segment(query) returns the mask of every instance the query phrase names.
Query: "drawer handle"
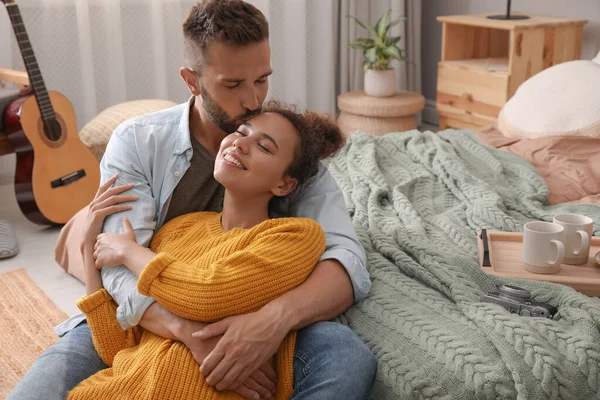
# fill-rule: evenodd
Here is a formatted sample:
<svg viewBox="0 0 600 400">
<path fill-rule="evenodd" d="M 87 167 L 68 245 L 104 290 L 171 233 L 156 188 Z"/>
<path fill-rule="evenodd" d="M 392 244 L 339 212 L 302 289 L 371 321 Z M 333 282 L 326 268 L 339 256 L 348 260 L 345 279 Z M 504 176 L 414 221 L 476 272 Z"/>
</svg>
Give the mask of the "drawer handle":
<svg viewBox="0 0 600 400">
<path fill-rule="evenodd" d="M 461 99 L 464 100 L 471 102 L 473 101 L 473 97 L 472 94 L 466 92 L 462 94 Z"/>
</svg>

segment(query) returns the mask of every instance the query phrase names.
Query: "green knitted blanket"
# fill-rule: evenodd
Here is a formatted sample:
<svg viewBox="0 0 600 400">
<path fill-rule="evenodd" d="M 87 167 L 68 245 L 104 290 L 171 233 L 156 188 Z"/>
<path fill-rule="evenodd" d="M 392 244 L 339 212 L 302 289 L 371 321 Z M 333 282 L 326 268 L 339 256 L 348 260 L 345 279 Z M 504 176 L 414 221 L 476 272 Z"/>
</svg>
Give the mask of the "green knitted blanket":
<svg viewBox="0 0 600 400">
<path fill-rule="evenodd" d="M 577 212 L 595 219 L 595 235 L 600 234 L 600 206 L 578 204 L 548 206 L 548 187 L 532 165 L 508 152 L 484 146 L 468 131 L 448 130 L 437 134 L 412 131 L 377 137 L 358 132 L 353 134 L 343 152 L 329 163 L 329 169 L 342 189 L 358 235 L 366 249 L 368 269 L 373 283 L 370 295 L 340 318 L 358 333 L 378 358 L 378 370 L 371 399 L 423 398 L 428 399 L 591 399 L 600 397 L 600 300 L 582 295 L 566 286 L 532 281 L 504 279 L 485 274 L 479 267 L 476 234 L 481 228 L 506 231 L 522 231 L 523 224 L 531 220 L 551 221 L 554 213 Z M 509 282 L 528 288 L 536 300 L 550 303 L 560 310 L 555 320 L 517 316 L 496 305 L 478 302 L 480 295 L 496 289 L 496 285 Z"/>
</svg>

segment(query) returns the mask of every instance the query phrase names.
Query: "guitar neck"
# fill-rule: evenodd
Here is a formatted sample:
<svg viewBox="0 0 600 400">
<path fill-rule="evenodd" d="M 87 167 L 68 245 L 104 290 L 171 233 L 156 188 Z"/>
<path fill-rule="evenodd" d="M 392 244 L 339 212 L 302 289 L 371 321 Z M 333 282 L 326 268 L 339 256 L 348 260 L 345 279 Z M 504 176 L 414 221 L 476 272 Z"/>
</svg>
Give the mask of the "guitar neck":
<svg viewBox="0 0 600 400">
<path fill-rule="evenodd" d="M 30 85 L 35 95 L 42 118 L 46 121 L 56 118 L 49 96 L 30 42 L 18 7 L 15 2 L 5 4 L 12 24 L 12 25 L 30 81 Z"/>
</svg>

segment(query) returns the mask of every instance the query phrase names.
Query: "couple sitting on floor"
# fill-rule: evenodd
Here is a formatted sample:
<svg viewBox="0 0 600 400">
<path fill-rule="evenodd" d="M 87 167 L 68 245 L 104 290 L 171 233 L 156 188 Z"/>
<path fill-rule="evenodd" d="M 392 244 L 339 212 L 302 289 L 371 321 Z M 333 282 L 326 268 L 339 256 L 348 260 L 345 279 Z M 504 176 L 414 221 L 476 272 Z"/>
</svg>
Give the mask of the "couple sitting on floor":
<svg viewBox="0 0 600 400">
<path fill-rule="evenodd" d="M 334 122 L 311 112 L 299 113 L 292 107 L 271 101 L 263 108 L 271 72 L 267 22 L 259 10 L 240 0 L 205 0 L 193 7 L 183 26 L 187 66 L 180 73 L 192 96 L 186 104 L 125 122 L 113 134 L 101 163 L 103 183 L 87 212 L 76 216 L 86 218 L 86 231 L 81 243 L 87 294 L 77 305 L 86 314 L 72 317 L 59 327 L 63 336 L 38 359 L 8 399 L 69 398 L 201 399 L 222 398 L 366 399 L 377 368 L 373 354 L 351 329 L 330 321 L 368 293 L 370 286 L 364 251 L 354 232 L 341 192 L 320 160 L 336 153 L 345 141 Z"/>
</svg>

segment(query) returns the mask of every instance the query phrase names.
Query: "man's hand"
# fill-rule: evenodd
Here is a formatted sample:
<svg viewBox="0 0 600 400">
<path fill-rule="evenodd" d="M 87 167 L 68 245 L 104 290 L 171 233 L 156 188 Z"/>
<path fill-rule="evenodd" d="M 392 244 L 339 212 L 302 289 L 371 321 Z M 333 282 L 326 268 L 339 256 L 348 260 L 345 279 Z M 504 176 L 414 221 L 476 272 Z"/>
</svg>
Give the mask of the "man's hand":
<svg viewBox="0 0 600 400">
<path fill-rule="evenodd" d="M 258 312 L 230 317 L 210 325 L 191 336 L 204 340 L 221 335 L 223 335 L 214 349 L 204 360 L 201 365 L 200 371 L 206 378 L 206 382 L 218 390 L 234 390 L 238 387 L 256 372 L 264 372 L 263 366 L 271 359 L 290 330 L 289 324 L 273 308 L 265 307 Z"/>
<path fill-rule="evenodd" d="M 270 363 L 264 362 L 258 369 L 241 381 L 244 383 L 227 389 L 235 392 L 247 399 L 254 400 L 261 398 L 269 399 L 276 393 L 276 386 L 277 378 L 276 373 Z M 199 339 L 192 335 L 193 333 L 205 327 L 206 324 L 199 322 L 187 320 L 180 332 L 183 343 L 190 351 L 198 364 L 202 365 L 207 356 L 212 352 L 222 338 L 222 335 L 215 335 L 207 339 Z"/>
</svg>

